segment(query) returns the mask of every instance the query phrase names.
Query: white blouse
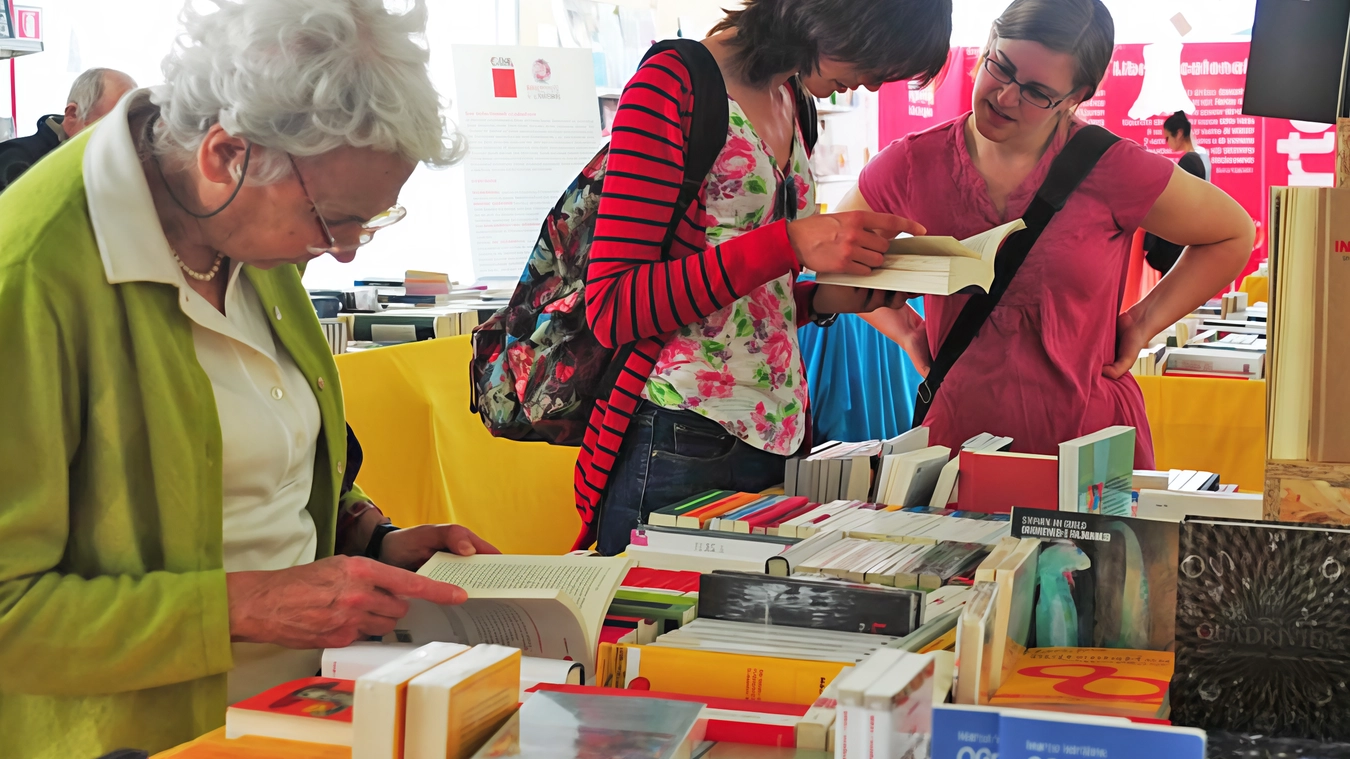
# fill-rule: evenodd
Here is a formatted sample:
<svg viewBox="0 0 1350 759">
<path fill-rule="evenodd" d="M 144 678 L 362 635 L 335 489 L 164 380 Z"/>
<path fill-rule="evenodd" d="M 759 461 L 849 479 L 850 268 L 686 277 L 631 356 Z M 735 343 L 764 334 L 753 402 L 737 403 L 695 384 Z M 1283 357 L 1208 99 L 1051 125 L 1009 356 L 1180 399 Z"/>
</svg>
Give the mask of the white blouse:
<svg viewBox="0 0 1350 759">
<path fill-rule="evenodd" d="M 285 318 L 284 312 L 266 313 L 258 295 L 236 264 L 217 275 L 229 277 L 223 314 L 189 287 L 164 237 L 128 126 L 128 108 L 149 95 L 142 89 L 123 99 L 91 136 L 84 160 L 88 206 L 109 283 L 156 282 L 177 286 L 181 311 L 190 318 L 198 361 L 212 384 L 222 434 L 223 514 L 223 559 L 226 572 L 284 569 L 314 561 L 317 547 L 316 529 L 308 510 L 321 420 L 318 404 L 308 383 L 270 327 L 270 321 Z M 321 651 L 296 651 L 270 645 L 233 643 L 234 669 L 230 672 L 228 695 L 230 704 L 291 679 L 316 675 L 320 666 Z"/>
</svg>

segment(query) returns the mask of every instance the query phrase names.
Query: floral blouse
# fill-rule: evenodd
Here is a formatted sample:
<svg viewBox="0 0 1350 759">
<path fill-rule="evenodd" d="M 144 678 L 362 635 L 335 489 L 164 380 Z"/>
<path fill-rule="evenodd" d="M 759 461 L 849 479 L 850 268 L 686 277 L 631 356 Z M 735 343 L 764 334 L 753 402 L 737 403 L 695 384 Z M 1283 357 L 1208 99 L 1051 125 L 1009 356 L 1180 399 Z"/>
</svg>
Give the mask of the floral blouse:
<svg viewBox="0 0 1350 759">
<path fill-rule="evenodd" d="M 663 408 L 693 411 L 717 422 L 746 443 L 770 453 L 789 456 L 801 446 L 805 432 L 804 418 L 808 396 L 797 333 L 791 273 L 767 283 L 702 321 L 684 327 L 667 342 L 644 389 L 643 398 Z M 788 173 L 783 172 L 735 100 L 731 100 L 727 140 L 707 180 L 706 203 L 711 220 L 706 233 L 711 246 L 782 218 L 793 219 L 815 212 L 814 183 L 799 129 L 793 141 Z"/>
</svg>

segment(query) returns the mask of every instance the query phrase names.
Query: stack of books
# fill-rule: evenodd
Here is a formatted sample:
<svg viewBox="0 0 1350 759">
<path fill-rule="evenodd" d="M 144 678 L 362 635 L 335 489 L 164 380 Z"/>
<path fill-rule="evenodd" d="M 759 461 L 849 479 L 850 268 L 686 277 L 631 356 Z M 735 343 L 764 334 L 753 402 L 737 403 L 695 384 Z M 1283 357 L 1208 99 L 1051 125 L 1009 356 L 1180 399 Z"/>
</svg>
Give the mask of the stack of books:
<svg viewBox="0 0 1350 759">
<path fill-rule="evenodd" d="M 1173 376 L 1236 379 L 1265 379 L 1266 327 L 1264 302 L 1248 307 L 1246 293 L 1227 293 L 1176 324 L 1154 339 L 1148 348 L 1141 350 L 1132 371 L 1135 376 Z"/>
<path fill-rule="evenodd" d="M 1350 397 L 1342 390 L 1350 365 L 1350 351 L 1345 350 L 1344 337 L 1350 330 L 1350 311 L 1343 307 L 1349 282 L 1344 261 L 1344 241 L 1350 239 L 1350 188 L 1289 187 L 1272 189 L 1271 228 L 1273 355 L 1270 369 L 1268 457 L 1276 460 L 1350 464 Z"/>
</svg>

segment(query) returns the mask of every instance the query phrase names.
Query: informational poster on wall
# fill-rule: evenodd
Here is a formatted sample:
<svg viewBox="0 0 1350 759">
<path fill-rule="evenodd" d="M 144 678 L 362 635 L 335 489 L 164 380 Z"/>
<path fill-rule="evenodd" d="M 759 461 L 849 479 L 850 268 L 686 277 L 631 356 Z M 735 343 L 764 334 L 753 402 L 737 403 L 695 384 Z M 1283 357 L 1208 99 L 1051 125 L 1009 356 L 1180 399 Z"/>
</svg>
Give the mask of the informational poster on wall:
<svg viewBox="0 0 1350 759">
<path fill-rule="evenodd" d="M 1161 124 L 1173 112 L 1185 110 L 1191 123 L 1193 142 L 1208 152 L 1212 168 L 1211 181 L 1238 201 L 1257 224 L 1256 249 L 1244 275 L 1265 259 L 1270 186 L 1332 186 L 1334 179 L 1335 129 L 1330 125 L 1242 115 L 1249 44 L 1245 42 L 1173 43 L 1118 45 L 1108 73 L 1095 97 L 1079 106 L 1077 116 L 1086 122 L 1101 125 L 1175 161 L 1181 156 L 1168 150 Z M 908 133 L 926 129 L 968 112 L 974 87 L 971 73 L 979 63 L 979 48 L 955 48 L 940 83 L 922 90 L 911 90 L 903 83 L 885 85 L 881 91 L 879 136 L 882 146 Z"/>
<path fill-rule="evenodd" d="M 587 49 L 538 48 L 511 46 L 454 46 L 452 53 L 456 88 L 457 123 L 470 145 L 464 164 L 472 261 L 476 278 L 516 278 L 521 274 L 549 208 L 602 144 L 591 50 Z"/>
</svg>

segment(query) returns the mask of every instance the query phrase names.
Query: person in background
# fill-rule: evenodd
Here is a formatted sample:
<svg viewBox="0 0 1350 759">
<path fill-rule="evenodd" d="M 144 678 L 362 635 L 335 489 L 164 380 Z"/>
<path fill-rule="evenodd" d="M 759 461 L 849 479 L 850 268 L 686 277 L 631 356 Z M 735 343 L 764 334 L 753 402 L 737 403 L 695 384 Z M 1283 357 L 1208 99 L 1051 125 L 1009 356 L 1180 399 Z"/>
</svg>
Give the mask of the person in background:
<svg viewBox="0 0 1350 759">
<path fill-rule="evenodd" d="M 399 192 L 418 163 L 444 167 L 460 160 L 465 142 L 447 127 L 427 66 L 425 0 L 395 14 L 380 0 L 217 0 L 213 12 L 191 3 L 184 12 L 185 29 L 163 65 L 165 85 L 129 93 L 102 121 L 35 166 L 15 192 L 0 193 L 0 315 L 5 353 L 0 369 L 0 624 L 0 752 L 6 759 L 93 757 L 121 747 L 159 752 L 223 725 L 227 704 L 319 670 L 322 649 L 389 634 L 415 598 L 448 605 L 465 600 L 463 589 L 414 574 L 437 551 L 470 554 L 496 551 L 461 525 L 424 525 L 396 530 L 354 483 L 359 455 L 349 440 L 337 367 L 301 279 L 300 266 L 324 254 L 349 263 L 377 231 L 403 218 Z"/>
<path fill-rule="evenodd" d="M 1185 172 L 1209 182 L 1211 169 L 1209 154 L 1192 141 L 1190 121 L 1184 111 L 1178 111 L 1166 119 L 1163 125 L 1168 150 L 1183 153 L 1177 164 Z M 1168 273 L 1181 255 L 1184 246 L 1162 239 L 1151 233 L 1146 233 L 1143 245 L 1149 265 L 1162 274 Z"/>
<path fill-rule="evenodd" d="M 1152 469 L 1154 459 L 1142 392 L 1127 372 L 1151 338 L 1191 312 L 1234 280 L 1252 254 L 1253 221 L 1230 196 L 1127 139 L 1113 144 L 1039 237 L 993 312 L 935 393 L 925 421 L 932 443 L 957 450 L 963 441 L 983 432 L 1012 437 L 1014 452 L 1056 455 L 1060 443 L 1116 424 L 1136 427 L 1135 468 Z M 1114 22 L 1101 0 L 1014 0 L 994 24 L 975 75 L 972 111 L 947 123 L 893 142 L 868 164 L 840 208 L 876 210 L 912 218 L 933 234 L 965 238 L 1023 216 L 1068 138 L 1084 125 L 1072 115 L 1077 105 L 1093 96 L 1107 69 L 1114 49 Z M 863 317 L 902 346 L 924 375 L 969 296 L 929 296 L 924 301 L 926 320 L 911 308 L 881 310 Z M 1132 238 L 1139 227 L 1188 246 L 1172 271 L 1141 302 L 1121 304 Z"/>
<path fill-rule="evenodd" d="M 26 137 L 17 138 L 0 143 L 0 191 L 4 190 L 36 162 L 63 142 L 76 135 L 108 113 L 125 94 L 137 86 L 133 79 L 122 72 L 104 68 L 94 68 L 84 72 L 77 77 L 70 91 L 64 114 L 43 116 L 39 121 L 36 133 Z"/>
<path fill-rule="evenodd" d="M 1166 119 L 1163 124 L 1167 147 L 1171 151 L 1183 153 L 1178 163 L 1181 168 L 1191 174 L 1207 181 L 1211 181 L 1212 169 L 1209 151 L 1194 143 L 1192 136 L 1192 125 L 1184 111 L 1178 111 Z"/>
<path fill-rule="evenodd" d="M 756 492 L 782 482 L 785 460 L 809 440 L 806 379 L 796 329 L 810 320 L 827 325 L 837 313 L 864 312 L 897 301 L 891 293 L 798 282 L 801 271 L 865 274 L 881 264 L 890 239 L 902 232 L 922 233 L 922 227 L 890 215 L 867 213 L 813 215 L 815 185 L 797 118 L 791 79 L 815 97 L 912 78 L 932 80 L 947 61 L 952 21 L 951 0 L 747 0 L 741 10 L 731 11 L 703 43 L 717 63 L 730 99 L 726 141 L 694 204 L 680 224 L 669 256 L 663 255 L 662 241 L 682 179 L 693 101 L 689 71 L 679 55 L 669 50 L 646 60 L 624 90 L 615 117 L 586 284 L 588 322 L 600 342 L 608 347 L 634 346 L 612 395 L 596 404 L 575 472 L 575 496 L 586 527 L 577 543 L 611 555 L 625 549 L 632 529 L 652 510 L 712 488 Z"/>
</svg>

